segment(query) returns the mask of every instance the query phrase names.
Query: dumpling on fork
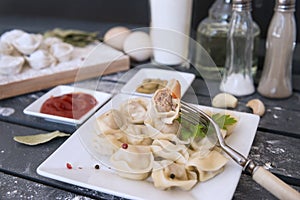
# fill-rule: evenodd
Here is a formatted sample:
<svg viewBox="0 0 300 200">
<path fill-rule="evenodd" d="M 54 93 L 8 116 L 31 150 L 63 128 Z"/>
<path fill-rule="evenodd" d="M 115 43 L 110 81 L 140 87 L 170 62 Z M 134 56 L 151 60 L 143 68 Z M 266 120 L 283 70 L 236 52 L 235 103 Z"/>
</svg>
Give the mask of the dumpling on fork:
<svg viewBox="0 0 300 200">
<path fill-rule="evenodd" d="M 173 121 L 179 117 L 180 105 L 181 92 L 181 88 L 180 84 L 178 80 L 174 79 L 170 80 L 165 88 L 157 90 L 151 100 L 148 119 L 147 118 L 146 123 L 153 125 L 155 124 L 155 121 L 159 120 L 165 123 L 166 124 L 173 124 Z"/>
</svg>

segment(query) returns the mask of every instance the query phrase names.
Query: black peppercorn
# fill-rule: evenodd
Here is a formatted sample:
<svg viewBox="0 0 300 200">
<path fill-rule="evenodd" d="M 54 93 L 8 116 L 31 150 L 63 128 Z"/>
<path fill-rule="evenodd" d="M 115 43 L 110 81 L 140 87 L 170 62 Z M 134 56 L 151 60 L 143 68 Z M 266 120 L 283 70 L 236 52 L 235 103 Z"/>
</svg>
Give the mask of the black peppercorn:
<svg viewBox="0 0 300 200">
<path fill-rule="evenodd" d="M 175 174 L 171 173 L 170 176 L 171 179 L 174 179 L 175 178 Z"/>
</svg>

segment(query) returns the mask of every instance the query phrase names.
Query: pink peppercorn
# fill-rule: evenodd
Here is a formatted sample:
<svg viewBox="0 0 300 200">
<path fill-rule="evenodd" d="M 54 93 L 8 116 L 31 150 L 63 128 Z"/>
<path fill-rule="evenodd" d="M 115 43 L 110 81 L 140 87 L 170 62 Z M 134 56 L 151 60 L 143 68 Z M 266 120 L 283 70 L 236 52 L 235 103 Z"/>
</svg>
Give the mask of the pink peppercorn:
<svg viewBox="0 0 300 200">
<path fill-rule="evenodd" d="M 68 169 L 72 169 L 72 165 L 69 163 L 67 163 L 66 166 Z"/>
<path fill-rule="evenodd" d="M 128 144 L 127 143 L 123 143 L 122 146 L 123 149 L 127 149 L 128 148 Z"/>
</svg>

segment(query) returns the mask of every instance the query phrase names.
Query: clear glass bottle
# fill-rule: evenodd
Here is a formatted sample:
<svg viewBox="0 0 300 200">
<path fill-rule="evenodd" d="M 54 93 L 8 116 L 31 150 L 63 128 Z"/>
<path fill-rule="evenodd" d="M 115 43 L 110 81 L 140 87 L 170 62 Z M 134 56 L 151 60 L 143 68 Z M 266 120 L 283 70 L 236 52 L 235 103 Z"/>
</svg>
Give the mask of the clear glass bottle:
<svg viewBox="0 0 300 200">
<path fill-rule="evenodd" d="M 215 63 L 217 67 L 213 66 L 207 66 L 201 62 L 202 58 L 196 54 L 196 62 L 203 77 L 210 79 L 218 79 L 223 72 L 226 58 L 226 52 L 227 34 L 229 30 L 229 24 L 232 13 L 232 0 L 216 0 L 212 6 L 209 10 L 209 14 L 207 18 L 203 19 L 199 24 L 197 28 L 197 40 L 208 53 L 211 57 Z M 253 60 L 252 73 L 255 74 L 257 69 L 258 57 L 258 50 L 260 33 L 260 29 L 258 25 L 254 22 L 253 28 L 254 38 L 255 42 L 253 52 Z"/>
<path fill-rule="evenodd" d="M 228 32 L 227 39 L 227 43 L 225 69 L 220 86 L 220 90 L 237 96 L 242 96 L 252 94 L 255 90 L 251 71 L 254 40 L 253 27 L 253 23 L 251 14 L 252 0 L 233 0 L 232 10 L 233 10 Z"/>
<path fill-rule="evenodd" d="M 295 8 L 295 0 L 276 0 L 274 11 L 275 11 L 269 26 L 267 37 L 266 46 L 266 54 L 264 63 L 263 70 L 258 87 L 258 92 L 262 95 L 271 98 L 284 98 L 288 97 L 292 95 L 292 61 L 296 38 L 296 26 L 294 14 Z"/>
</svg>

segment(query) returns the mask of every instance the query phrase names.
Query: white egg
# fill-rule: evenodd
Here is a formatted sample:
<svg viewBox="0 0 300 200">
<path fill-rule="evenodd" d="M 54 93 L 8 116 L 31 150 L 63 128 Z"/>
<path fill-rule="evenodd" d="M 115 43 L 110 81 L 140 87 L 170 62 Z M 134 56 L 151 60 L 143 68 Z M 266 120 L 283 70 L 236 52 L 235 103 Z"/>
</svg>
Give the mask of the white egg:
<svg viewBox="0 0 300 200">
<path fill-rule="evenodd" d="M 103 39 L 105 43 L 119 50 L 123 50 L 123 44 L 125 40 L 127 37 L 131 32 L 128 28 L 120 26 L 118 26 L 110 29 L 106 32 Z"/>
<path fill-rule="evenodd" d="M 149 34 L 146 33 L 141 31 L 135 31 L 137 32 L 132 32 L 126 39 L 124 42 L 123 48 L 124 52 L 128 55 L 133 59 L 137 61 L 144 61 L 148 59 L 152 56 L 152 47 L 151 40 Z"/>
</svg>

